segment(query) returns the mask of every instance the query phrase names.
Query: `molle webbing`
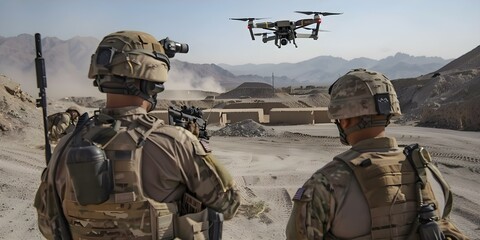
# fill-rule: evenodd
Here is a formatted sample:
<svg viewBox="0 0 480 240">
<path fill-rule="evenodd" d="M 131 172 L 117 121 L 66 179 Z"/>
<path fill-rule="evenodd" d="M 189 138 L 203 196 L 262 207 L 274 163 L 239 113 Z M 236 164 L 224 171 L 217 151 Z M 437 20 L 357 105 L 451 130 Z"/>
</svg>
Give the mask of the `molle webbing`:
<svg viewBox="0 0 480 240">
<path fill-rule="evenodd" d="M 412 223 L 416 220 L 418 207 L 416 195 L 416 178 L 414 170 L 403 154 L 383 152 L 369 153 L 351 153 L 350 156 L 357 156 L 354 158 L 335 158 L 336 160 L 343 161 L 353 172 L 361 188 L 367 202 L 370 208 L 371 222 L 371 239 L 390 239 L 405 238 L 410 232 Z M 433 191 L 428 183 L 422 192 L 425 202 L 432 202 L 438 205 L 434 198 Z"/>
<path fill-rule="evenodd" d="M 71 183 L 67 182 L 67 196 L 64 203 L 72 234 L 74 239 L 158 239 L 173 237 L 172 214 L 177 214 L 177 207 L 175 203 L 159 203 L 145 196 L 142 189 L 141 160 L 143 146 L 149 134 L 161 125 L 161 120 L 145 115 L 121 128 L 112 136 L 110 140 L 106 141 L 106 145 L 101 146 L 112 163 L 114 180 L 114 189 L 108 200 L 102 204 L 81 206 L 76 200 Z M 100 134 L 108 133 L 103 125 L 90 130 Z M 106 139 L 100 136 L 93 135 L 92 139 Z"/>
</svg>

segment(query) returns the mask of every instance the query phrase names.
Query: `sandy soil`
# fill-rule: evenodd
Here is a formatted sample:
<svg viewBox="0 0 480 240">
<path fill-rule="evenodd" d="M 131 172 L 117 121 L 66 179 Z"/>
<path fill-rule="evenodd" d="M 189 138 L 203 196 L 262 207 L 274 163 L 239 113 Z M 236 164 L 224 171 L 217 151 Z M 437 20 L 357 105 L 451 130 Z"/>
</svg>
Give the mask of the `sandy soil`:
<svg viewBox="0 0 480 240">
<path fill-rule="evenodd" d="M 238 216 L 224 223 L 224 239 L 285 239 L 284 230 L 292 206 L 291 197 L 296 190 L 316 170 L 332 159 L 333 156 L 347 149 L 338 142 L 336 127 L 332 124 L 320 124 L 316 125 L 288 126 L 272 127 L 279 136 L 251 138 L 212 136 L 211 143 L 215 154 L 232 173 L 238 184 L 245 202 Z M 469 132 L 400 126 L 391 126 L 389 130 L 390 135 L 397 137 L 399 144 L 420 143 L 428 147 L 451 186 L 455 194 L 454 206 L 452 218 L 463 231 L 473 239 L 480 239 L 480 190 L 479 186 L 480 180 L 480 132 Z M 44 164 L 43 150 L 38 148 L 42 141 L 42 135 L 19 133 L 11 135 L 0 135 L 0 239 L 42 239 L 36 225 L 36 212 L 32 205 L 35 193 Z M 26 129 L 27 133 L 38 132 Z M 279 134 L 286 131 L 291 133 Z"/>
</svg>

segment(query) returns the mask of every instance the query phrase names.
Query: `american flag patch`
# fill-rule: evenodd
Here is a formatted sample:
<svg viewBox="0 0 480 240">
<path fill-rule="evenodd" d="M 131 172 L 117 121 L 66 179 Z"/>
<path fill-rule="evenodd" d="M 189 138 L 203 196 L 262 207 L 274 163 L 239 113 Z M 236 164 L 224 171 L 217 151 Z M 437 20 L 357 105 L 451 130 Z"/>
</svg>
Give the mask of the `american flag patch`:
<svg viewBox="0 0 480 240">
<path fill-rule="evenodd" d="M 298 189 L 293 197 L 293 200 L 301 200 L 301 196 L 302 197 L 305 190 L 305 189 L 306 188 L 302 187 Z"/>
<path fill-rule="evenodd" d="M 199 141 L 203 148 L 207 153 L 212 151 L 212 150 L 209 145 L 209 142 L 205 140 L 201 139 L 199 140 L 201 141 Z"/>
</svg>

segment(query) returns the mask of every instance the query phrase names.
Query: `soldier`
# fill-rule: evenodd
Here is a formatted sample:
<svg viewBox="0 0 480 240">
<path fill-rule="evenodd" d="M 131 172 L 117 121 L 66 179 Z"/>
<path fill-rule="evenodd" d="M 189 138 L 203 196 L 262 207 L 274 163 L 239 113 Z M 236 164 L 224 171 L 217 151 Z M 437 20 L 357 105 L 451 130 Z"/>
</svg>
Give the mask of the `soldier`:
<svg viewBox="0 0 480 240">
<path fill-rule="evenodd" d="M 55 143 L 62 137 L 69 133 L 73 132 L 74 130 L 81 112 L 80 108 L 73 106 L 68 108 L 65 112 L 61 112 L 53 114 L 48 117 L 48 136 L 50 141 Z"/>
<path fill-rule="evenodd" d="M 463 239 L 467 238 L 448 220 L 452 204 L 452 193 L 438 170 L 430 161 L 430 157 L 424 149 L 417 146 L 406 148 L 406 156 L 398 146 L 394 137 L 385 137 L 385 127 L 389 124 L 391 117 L 401 115 L 399 102 L 392 84 L 383 74 L 363 69 L 354 69 L 338 79 L 329 89 L 331 99 L 328 109 L 329 116 L 338 127 L 341 143 L 353 146 L 316 172 L 293 196 L 294 206 L 286 230 L 287 239 L 442 239 L 446 237 L 452 239 Z M 412 163 L 421 163 L 413 167 Z"/>
<path fill-rule="evenodd" d="M 100 91 L 106 93 L 106 107 L 95 113 L 92 119 L 82 116 L 76 130 L 62 139 L 54 152 L 47 168 L 42 175 L 42 181 L 35 200 L 40 230 L 46 238 L 101 239 L 172 239 L 176 237 L 183 239 L 217 239 L 221 230 L 222 212 L 225 219 L 230 219 L 235 215 L 240 204 L 240 198 L 232 177 L 212 155 L 209 148 L 201 144 L 198 138 L 184 128 L 167 125 L 147 112 L 155 108 L 157 94 L 163 91 L 170 64 L 167 48 L 149 34 L 135 31 L 120 31 L 105 36 L 92 58 L 89 74 Z"/>
</svg>

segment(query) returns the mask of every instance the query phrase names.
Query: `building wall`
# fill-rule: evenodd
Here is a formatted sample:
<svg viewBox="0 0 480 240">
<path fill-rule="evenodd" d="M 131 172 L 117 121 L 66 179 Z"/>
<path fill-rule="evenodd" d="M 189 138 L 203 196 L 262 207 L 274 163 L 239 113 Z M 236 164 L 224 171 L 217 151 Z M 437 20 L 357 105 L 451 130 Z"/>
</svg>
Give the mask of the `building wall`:
<svg viewBox="0 0 480 240">
<path fill-rule="evenodd" d="M 206 122 L 209 124 L 220 124 L 224 121 L 220 120 L 222 119 L 222 114 L 221 110 L 223 109 L 206 109 L 201 111 L 203 111 L 203 118 L 208 121 Z"/>
<path fill-rule="evenodd" d="M 258 108 L 262 108 L 264 113 L 268 115 L 271 109 L 274 108 L 287 108 L 287 106 L 282 103 L 278 102 L 245 102 L 241 103 L 235 103 L 229 104 L 224 107 L 224 109 L 235 109 Z"/>
<path fill-rule="evenodd" d="M 316 108 L 312 108 L 314 116 L 314 119 L 315 123 L 331 123 L 331 121 L 328 116 L 328 108 L 326 107 L 320 107 Z"/>
<path fill-rule="evenodd" d="M 312 124 L 315 123 L 313 111 L 311 108 L 275 108 L 270 110 L 270 124 L 278 125 L 282 124 L 287 125 Z"/>
<path fill-rule="evenodd" d="M 242 121 L 247 119 L 251 119 L 256 122 L 260 123 L 264 123 L 264 117 L 263 119 L 264 114 L 263 109 L 258 108 L 260 109 L 222 109 L 222 115 L 226 115 L 226 123 L 234 123 Z"/>
<path fill-rule="evenodd" d="M 239 122 L 247 119 L 251 119 L 256 122 L 261 123 L 268 123 L 278 125 L 284 124 L 285 125 L 310 124 L 321 123 L 330 123 L 327 112 L 328 108 L 273 108 L 269 111 L 270 115 L 264 115 L 264 111 L 263 108 L 252 108 L 248 109 L 207 109 L 203 110 L 203 118 L 210 124 L 219 124 L 223 126 L 226 124 Z M 149 113 L 163 120 L 168 125 L 168 110 L 154 110 Z"/>
</svg>

